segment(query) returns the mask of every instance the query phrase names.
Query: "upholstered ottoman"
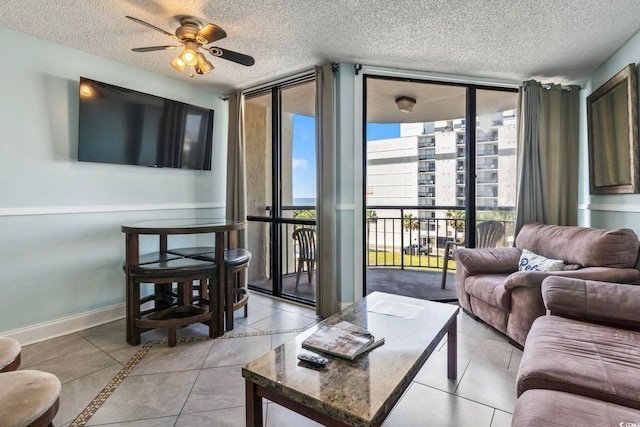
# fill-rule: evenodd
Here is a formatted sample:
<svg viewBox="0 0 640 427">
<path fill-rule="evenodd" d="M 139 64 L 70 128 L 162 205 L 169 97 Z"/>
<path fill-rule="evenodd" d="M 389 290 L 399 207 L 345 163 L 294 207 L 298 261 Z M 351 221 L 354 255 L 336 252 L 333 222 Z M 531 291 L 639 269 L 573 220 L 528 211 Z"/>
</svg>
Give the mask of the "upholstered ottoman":
<svg viewBox="0 0 640 427">
<path fill-rule="evenodd" d="M 640 410 L 630 408 L 581 396 L 563 392 L 549 390 L 533 389 L 523 393 L 516 402 L 513 414 L 511 427 L 541 427 L 545 426 L 564 427 L 588 427 L 631 426 L 640 424 Z"/>
<path fill-rule="evenodd" d="M 0 423 L 3 427 L 46 426 L 50 425 L 58 410 L 59 404 L 59 397 L 61 390 L 61 384 L 57 377 L 49 373 L 33 370 L 22 370 L 18 371 L 0 373 Z"/>
<path fill-rule="evenodd" d="M 524 352 L 517 376 L 517 395 L 522 395 L 525 391 L 535 389 L 546 389 L 567 392 L 640 410 L 640 332 L 583 322 L 555 316 L 544 316 L 535 320 L 527 338 Z"/>
<path fill-rule="evenodd" d="M 4 337 L 0 337 L 0 372 L 12 371 L 17 369 L 21 362 L 21 346 L 18 341 L 12 338 Z"/>
</svg>

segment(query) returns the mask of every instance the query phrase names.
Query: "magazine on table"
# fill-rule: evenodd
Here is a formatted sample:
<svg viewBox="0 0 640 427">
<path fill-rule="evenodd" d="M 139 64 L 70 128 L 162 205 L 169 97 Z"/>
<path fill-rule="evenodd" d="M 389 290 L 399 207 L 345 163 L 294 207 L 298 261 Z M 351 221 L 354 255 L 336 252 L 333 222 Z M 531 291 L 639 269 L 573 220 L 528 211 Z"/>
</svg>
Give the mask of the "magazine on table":
<svg viewBox="0 0 640 427">
<path fill-rule="evenodd" d="M 363 353 L 381 345 L 384 343 L 384 338 L 378 340 L 368 331 L 349 322 L 344 321 L 337 324 L 319 329 L 302 342 L 302 347 L 309 350 L 318 351 L 334 355 L 351 360 Z"/>
</svg>

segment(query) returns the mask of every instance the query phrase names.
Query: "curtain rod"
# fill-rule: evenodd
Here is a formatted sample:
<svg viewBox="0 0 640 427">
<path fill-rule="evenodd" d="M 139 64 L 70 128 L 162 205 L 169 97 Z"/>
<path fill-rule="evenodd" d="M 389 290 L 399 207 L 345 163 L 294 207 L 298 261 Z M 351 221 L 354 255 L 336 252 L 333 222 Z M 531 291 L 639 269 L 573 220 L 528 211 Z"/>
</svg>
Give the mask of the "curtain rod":
<svg viewBox="0 0 640 427">
<path fill-rule="evenodd" d="M 574 85 L 576 86 L 561 86 L 561 90 L 566 91 L 568 92 L 573 90 L 574 87 L 577 87 L 579 91 L 582 88 L 578 85 Z M 551 89 L 553 85 L 551 84 L 542 84 L 542 87 L 547 90 L 549 90 Z"/>
</svg>

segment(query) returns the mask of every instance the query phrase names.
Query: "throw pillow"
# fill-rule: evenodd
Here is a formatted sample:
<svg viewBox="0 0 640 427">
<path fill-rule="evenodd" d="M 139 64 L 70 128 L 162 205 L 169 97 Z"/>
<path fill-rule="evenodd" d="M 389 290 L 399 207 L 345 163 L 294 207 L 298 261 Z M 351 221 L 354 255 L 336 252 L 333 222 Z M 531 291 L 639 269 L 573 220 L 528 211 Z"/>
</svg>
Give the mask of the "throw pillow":
<svg viewBox="0 0 640 427">
<path fill-rule="evenodd" d="M 518 270 L 523 271 L 559 271 L 563 269 L 564 261 L 560 260 L 550 259 L 527 250 L 523 248 L 519 263 Z"/>
</svg>

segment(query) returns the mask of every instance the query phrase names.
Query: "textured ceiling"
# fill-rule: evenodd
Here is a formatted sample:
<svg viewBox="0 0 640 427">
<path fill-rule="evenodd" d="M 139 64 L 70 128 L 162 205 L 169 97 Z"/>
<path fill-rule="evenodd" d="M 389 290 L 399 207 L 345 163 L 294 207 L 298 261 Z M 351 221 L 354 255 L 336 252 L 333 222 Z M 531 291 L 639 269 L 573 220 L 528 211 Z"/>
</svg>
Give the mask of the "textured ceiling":
<svg viewBox="0 0 640 427">
<path fill-rule="evenodd" d="M 235 88 L 247 88 L 301 71 L 326 62 L 352 63 L 516 81 L 533 78 L 560 83 L 578 83 L 590 75 L 601 63 L 640 29 L 640 1 L 636 0 L 336 0 L 190 0 L 178 1 L 156 0 L 3 0 L 0 4 L 0 26 L 12 29 L 171 77 L 210 87 L 224 94 Z M 255 66 L 247 67 L 217 58 L 210 58 L 216 70 L 206 75 L 189 78 L 188 73 L 179 73 L 168 65 L 176 51 L 133 53 L 130 48 L 171 44 L 172 40 L 161 33 L 126 19 L 124 15 L 131 15 L 173 33 L 178 26 L 177 16 L 190 15 L 222 27 L 228 37 L 213 44 L 255 57 Z"/>
</svg>

